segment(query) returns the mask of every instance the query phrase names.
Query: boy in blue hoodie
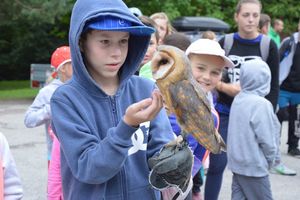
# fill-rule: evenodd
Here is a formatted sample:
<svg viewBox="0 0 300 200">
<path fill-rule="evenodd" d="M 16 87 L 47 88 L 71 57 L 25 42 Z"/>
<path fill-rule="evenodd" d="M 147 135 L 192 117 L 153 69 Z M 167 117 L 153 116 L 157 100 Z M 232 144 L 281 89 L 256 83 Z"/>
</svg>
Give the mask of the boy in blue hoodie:
<svg viewBox="0 0 300 200">
<path fill-rule="evenodd" d="M 160 193 L 152 189 L 148 180 L 149 172 L 148 159 L 160 150 L 164 144 L 173 139 L 173 135 L 166 112 L 162 108 L 163 104 L 162 97 L 153 82 L 133 75 L 143 58 L 149 43 L 153 29 L 145 26 L 135 17 L 121 0 L 78 0 L 75 4 L 72 12 L 69 37 L 73 66 L 73 76 L 71 80 L 56 91 L 51 100 L 51 109 L 54 114 L 52 125 L 61 145 L 61 167 L 64 199 L 142 199 L 160 199 Z"/>
</svg>

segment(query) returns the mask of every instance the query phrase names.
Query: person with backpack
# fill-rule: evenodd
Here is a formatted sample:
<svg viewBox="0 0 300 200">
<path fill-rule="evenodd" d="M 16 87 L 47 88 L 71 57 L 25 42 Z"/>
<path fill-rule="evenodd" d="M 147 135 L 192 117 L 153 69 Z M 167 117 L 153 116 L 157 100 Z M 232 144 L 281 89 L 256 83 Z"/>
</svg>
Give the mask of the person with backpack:
<svg viewBox="0 0 300 200">
<path fill-rule="evenodd" d="M 279 77 L 280 89 L 278 104 L 279 104 L 279 110 L 277 114 L 278 118 L 281 123 L 284 121 L 288 121 L 288 142 L 287 140 L 288 148 L 288 154 L 295 157 L 300 157 L 300 151 L 298 145 L 300 134 L 300 76 L 300 19 L 298 25 L 298 32 L 294 33 L 289 37 L 283 40 L 280 47 L 280 73 Z"/>
<path fill-rule="evenodd" d="M 240 0 L 237 4 L 234 17 L 238 28 L 238 32 L 226 35 L 219 42 L 224 49 L 226 53 L 235 65 L 235 67 L 224 72 L 222 81 L 217 85 L 218 95 L 216 109 L 220 116 L 220 125 L 219 132 L 226 141 L 230 108 L 234 96 L 240 92 L 239 78 L 240 72 L 240 65 L 245 61 L 260 57 L 270 66 L 271 76 L 270 93 L 265 97 L 272 103 L 274 112 L 277 104 L 279 87 L 278 82 L 279 60 L 278 50 L 274 41 L 258 32 L 259 23 L 262 6 L 260 0 Z M 210 158 L 210 165 L 206 176 L 214 176 L 216 179 L 210 179 L 212 183 L 205 183 L 209 186 L 205 190 L 205 196 L 208 195 L 210 200 L 218 199 L 218 197 L 222 182 L 223 173 L 227 163 L 227 157 L 226 152 L 218 155 L 212 155 Z"/>
</svg>

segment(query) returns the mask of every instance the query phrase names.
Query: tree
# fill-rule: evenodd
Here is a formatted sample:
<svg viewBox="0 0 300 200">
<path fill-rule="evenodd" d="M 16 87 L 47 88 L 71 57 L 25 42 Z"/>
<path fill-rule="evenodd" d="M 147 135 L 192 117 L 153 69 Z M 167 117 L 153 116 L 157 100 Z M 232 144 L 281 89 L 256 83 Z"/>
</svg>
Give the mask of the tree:
<svg viewBox="0 0 300 200">
<path fill-rule="evenodd" d="M 71 10 L 75 0 L 53 0 L 49 1 L 41 0 L 2 0 L 0 6 L 0 80 L 23 79 L 29 79 L 30 67 L 30 63 L 49 63 L 50 55 L 57 46 L 68 44 L 68 33 Z M 165 11 L 171 20 L 180 16 L 209 16 L 221 19 L 231 25 L 231 31 L 236 31 L 236 26 L 233 17 L 237 0 L 151 0 L 147 1 L 141 0 L 123 0 L 130 7 L 137 7 L 141 9 L 144 15 L 150 15 L 156 12 Z M 283 20 L 285 24 L 284 35 L 288 35 L 297 30 L 297 26 L 300 15 L 300 9 L 298 1 L 290 0 L 262 0 L 263 8 L 262 12 L 269 14 L 272 19 L 279 18 Z"/>
<path fill-rule="evenodd" d="M 0 36 L 0 80 L 23 79 L 29 79 L 30 64 L 34 62 L 44 62 L 49 63 L 51 53 L 58 45 L 67 44 L 68 40 L 67 36 L 69 27 L 69 16 L 73 1 L 68 1 L 54 0 L 50 1 L 36 0 L 16 0 L 12 1 L 8 0 L 3 0 L 0 7 L 1 18 L 0 27 L 1 31 Z"/>
<path fill-rule="evenodd" d="M 299 3 L 298 1 L 290 0 L 279 0 L 275 1 L 273 0 L 269 0 L 267 1 L 263 1 L 263 12 L 269 15 L 270 15 L 271 19 L 279 18 L 280 19 L 284 21 L 284 28 L 283 35 L 285 36 L 289 35 L 293 32 L 298 31 L 297 26 L 298 22 L 300 18 L 300 10 Z"/>
<path fill-rule="evenodd" d="M 234 14 L 236 5 L 239 0 L 163 0 L 165 1 L 159 0 L 146 1 L 130 0 L 125 0 L 126 4 L 130 7 L 137 7 L 141 9 L 144 14 L 149 16 L 155 12 L 166 12 L 171 20 L 177 17 L 182 16 L 206 16 L 215 17 L 220 19 L 226 22 L 231 25 L 231 31 L 236 31 L 236 26 L 234 20 Z M 280 18 L 284 21 L 285 25 L 284 33 L 289 34 L 294 31 L 296 31 L 298 21 L 300 17 L 300 9 L 298 1 L 290 0 L 262 0 L 263 7 L 262 12 L 266 13 L 270 15 L 272 19 L 276 18 Z"/>
</svg>

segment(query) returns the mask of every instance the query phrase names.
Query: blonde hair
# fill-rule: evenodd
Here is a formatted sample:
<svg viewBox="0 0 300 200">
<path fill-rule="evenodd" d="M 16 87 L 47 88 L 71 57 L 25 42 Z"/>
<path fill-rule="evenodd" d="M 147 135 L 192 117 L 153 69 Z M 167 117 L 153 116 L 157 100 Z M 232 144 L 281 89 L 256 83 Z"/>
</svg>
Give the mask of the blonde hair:
<svg viewBox="0 0 300 200">
<path fill-rule="evenodd" d="M 240 0 L 237 5 L 236 8 L 235 12 L 238 14 L 240 12 L 241 8 L 242 5 L 248 3 L 258 4 L 260 7 L 260 11 L 262 9 L 262 5 L 260 1 L 258 0 Z"/>
<path fill-rule="evenodd" d="M 167 21 L 167 30 L 166 35 L 169 35 L 177 31 L 175 29 L 171 24 L 170 21 L 166 13 L 162 12 L 157 12 L 159 13 L 155 13 L 150 16 L 150 17 L 152 20 L 159 19 L 163 19 Z"/>
<path fill-rule="evenodd" d="M 144 25 L 151 27 L 155 29 L 155 33 L 154 33 L 156 41 L 157 41 L 158 44 L 159 40 L 159 36 L 158 29 L 157 25 L 154 20 L 147 16 L 143 16 L 145 15 L 138 17 Z"/>
<path fill-rule="evenodd" d="M 210 30 L 203 32 L 202 34 L 202 38 L 206 39 L 215 40 L 216 40 L 216 34 L 212 31 L 208 31 Z"/>
</svg>

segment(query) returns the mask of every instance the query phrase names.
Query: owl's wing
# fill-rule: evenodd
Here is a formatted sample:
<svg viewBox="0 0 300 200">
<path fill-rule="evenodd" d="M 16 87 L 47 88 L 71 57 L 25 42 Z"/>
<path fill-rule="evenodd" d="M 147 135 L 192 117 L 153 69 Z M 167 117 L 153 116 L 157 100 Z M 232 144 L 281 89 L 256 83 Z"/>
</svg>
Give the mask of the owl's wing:
<svg viewBox="0 0 300 200">
<path fill-rule="evenodd" d="M 178 121 L 182 128 L 184 132 L 191 133 L 199 143 L 212 152 L 216 152 L 219 147 L 218 142 L 215 136 L 216 132 L 209 102 L 203 91 L 192 81 L 186 80 L 177 82 L 170 86 L 170 90 L 172 101 L 172 105 Z"/>
</svg>

